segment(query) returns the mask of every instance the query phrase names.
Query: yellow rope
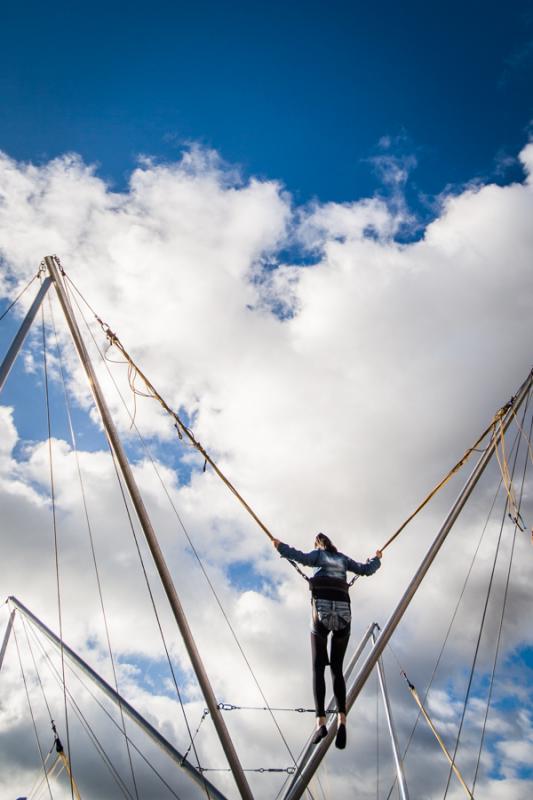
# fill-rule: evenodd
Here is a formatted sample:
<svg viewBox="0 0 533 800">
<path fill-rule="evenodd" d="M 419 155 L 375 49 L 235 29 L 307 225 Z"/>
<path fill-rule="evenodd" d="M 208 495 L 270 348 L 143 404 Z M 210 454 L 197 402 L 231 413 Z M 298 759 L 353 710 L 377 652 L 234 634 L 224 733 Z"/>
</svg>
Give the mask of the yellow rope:
<svg viewBox="0 0 533 800">
<path fill-rule="evenodd" d="M 170 416 L 174 419 L 179 437 L 182 438 L 184 434 L 203 457 L 204 461 L 210 465 L 219 477 L 235 496 L 272 542 L 275 538 L 266 526 L 240 494 L 236 488 L 222 472 L 201 444 L 194 436 L 192 432 L 180 418 L 178 414 L 171 409 L 143 372 L 135 363 L 118 338 L 100 318 L 96 317 L 111 345 L 115 346 L 120 352 L 128 365 L 128 381 L 133 393 L 156 399 Z M 139 392 L 135 384 L 136 377 L 140 377 L 148 391 L 147 394 Z"/>
<path fill-rule="evenodd" d="M 128 365 L 128 381 L 133 393 L 155 398 L 175 421 L 180 439 L 184 433 L 192 444 L 201 454 L 205 461 L 210 464 L 216 473 L 271 540 L 275 539 L 270 531 L 219 468 L 190 430 L 180 418 L 178 414 L 171 409 L 143 372 L 135 363 L 118 338 L 108 325 L 95 315 L 111 345 L 116 347 L 120 352 Z M 488 434 L 494 431 L 497 424 L 501 424 L 501 420 L 512 404 L 508 401 L 496 414 L 488 427 L 449 472 L 431 491 L 423 501 L 379 550 L 384 551 L 399 535 L 412 520 L 429 502 L 437 493 L 466 462 L 472 453 Z M 135 384 L 136 377 L 140 377 L 149 393 L 140 393 Z"/>
<path fill-rule="evenodd" d="M 530 439 L 526 434 L 513 408 L 512 413 L 517 426 L 521 435 L 527 446 L 530 460 L 533 465 L 533 450 Z M 520 528 L 520 514 L 518 510 L 513 520 Z M 533 525 L 531 528 L 531 538 L 530 540 L 533 545 Z"/>
<path fill-rule="evenodd" d="M 382 552 L 395 540 L 404 529 L 413 519 L 447 483 L 462 467 L 466 462 L 472 453 L 490 432 L 494 433 L 495 428 L 509 409 L 511 405 L 511 400 L 496 412 L 490 424 L 483 432 L 472 446 L 468 448 L 462 457 L 446 475 L 430 492 L 414 511 L 402 524 L 380 549 Z"/>
<path fill-rule="evenodd" d="M 501 474 L 502 480 L 508 499 L 509 510 L 515 520 L 518 518 L 518 510 L 507 458 L 505 447 L 505 436 L 502 424 L 501 419 L 496 432 L 495 430 L 495 454 Z M 500 453 L 499 446 L 501 446 L 501 456 Z"/>
<path fill-rule="evenodd" d="M 532 465 L 533 463 L 533 449 L 529 437 L 526 435 L 513 407 L 512 412 L 513 416 L 519 430 L 528 448 L 529 455 Z"/>
<path fill-rule="evenodd" d="M 32 788 L 28 794 L 27 800 L 32 800 L 38 796 L 41 792 L 42 787 L 48 779 L 54 777 L 54 773 L 59 762 L 59 758 L 57 755 L 52 764 L 48 767 L 47 765 L 52 753 L 50 751 L 47 755 L 43 763 L 44 775 L 39 775 L 36 780 Z"/>
<path fill-rule="evenodd" d="M 118 338 L 107 323 L 103 322 L 83 297 L 77 288 L 72 284 L 80 296 L 91 310 L 95 318 L 100 325 L 110 344 L 118 349 L 128 366 L 128 381 L 133 394 L 151 398 L 157 400 L 166 412 L 174 419 L 179 438 L 183 439 L 183 433 L 203 457 L 205 464 L 209 464 L 218 476 L 239 501 L 272 542 L 276 540 L 274 536 L 230 481 L 224 474 L 194 435 L 181 419 L 177 413 L 172 410 L 147 377 L 135 363 Z M 494 436 L 498 424 L 501 429 L 502 450 L 504 453 L 503 418 L 512 406 L 513 398 L 497 411 L 489 425 L 455 465 L 430 492 L 414 511 L 377 552 L 383 552 L 400 534 L 414 518 L 462 467 L 486 436 L 490 433 Z M 135 384 L 137 378 L 141 379 L 148 392 L 141 392 Z M 510 482 L 506 482 L 506 489 L 511 493 Z M 530 452 L 533 461 L 533 454 L 530 446 Z M 507 463 L 504 457 L 502 464 Z M 512 506 L 516 510 L 516 503 Z"/>
<path fill-rule="evenodd" d="M 82 800 L 80 793 L 74 778 L 72 774 L 70 766 L 69 761 L 64 751 L 60 751 L 58 755 L 62 762 L 71 782 L 72 787 L 76 798 L 76 800 Z"/>
<path fill-rule="evenodd" d="M 447 758 L 453 770 L 464 789 L 469 799 L 474 800 L 474 797 L 468 788 L 464 780 L 460 771 L 452 758 L 423 705 L 414 686 L 408 681 L 409 688 L 411 693 L 421 712 Z"/>
</svg>

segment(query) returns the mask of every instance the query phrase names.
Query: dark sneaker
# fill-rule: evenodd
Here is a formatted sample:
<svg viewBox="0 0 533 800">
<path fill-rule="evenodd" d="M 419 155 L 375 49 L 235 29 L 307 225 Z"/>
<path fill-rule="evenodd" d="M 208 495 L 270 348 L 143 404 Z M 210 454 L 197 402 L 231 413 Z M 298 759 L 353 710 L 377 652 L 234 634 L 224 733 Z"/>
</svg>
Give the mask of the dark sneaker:
<svg viewBox="0 0 533 800">
<path fill-rule="evenodd" d="M 346 747 L 347 737 L 346 730 L 346 726 L 342 723 L 338 725 L 336 737 L 335 744 L 338 749 L 343 749 Z"/>
<path fill-rule="evenodd" d="M 325 725 L 321 725 L 317 730 L 312 740 L 312 744 L 318 744 L 322 739 L 326 737 L 327 733 L 327 729 Z"/>
</svg>

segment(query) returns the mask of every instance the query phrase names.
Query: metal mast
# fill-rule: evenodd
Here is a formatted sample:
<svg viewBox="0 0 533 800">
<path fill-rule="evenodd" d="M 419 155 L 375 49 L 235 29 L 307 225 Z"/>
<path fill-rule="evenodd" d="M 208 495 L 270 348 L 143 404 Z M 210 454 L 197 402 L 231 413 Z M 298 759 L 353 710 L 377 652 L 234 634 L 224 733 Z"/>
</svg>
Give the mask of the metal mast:
<svg viewBox="0 0 533 800">
<path fill-rule="evenodd" d="M 352 655 L 344 673 L 345 680 L 347 681 L 354 669 L 365 648 L 373 635 L 375 630 L 378 626 L 377 623 L 371 623 L 368 627 Z M 316 746 L 311 742 L 312 736 L 311 735 L 304 750 L 298 760 L 296 770 L 287 790 L 287 794 L 297 782 L 297 777 L 305 764 L 314 752 Z M 336 717 L 336 713 L 327 711 L 333 707 L 334 699 L 331 697 L 326 705 L 326 713 L 328 717 L 327 724 L 328 730 L 332 723 L 333 718 Z"/>
<path fill-rule="evenodd" d="M 252 793 L 220 710 L 204 666 L 199 654 L 184 611 L 178 596 L 169 570 L 134 477 L 129 463 L 106 403 L 80 332 L 64 287 L 55 257 L 47 256 L 44 260 L 50 276 L 53 282 L 80 360 L 87 375 L 92 393 L 101 417 L 108 441 L 115 456 L 165 590 L 167 597 L 214 724 L 216 730 L 240 794 L 243 800 L 253 800 Z"/>
<path fill-rule="evenodd" d="M 401 599 L 388 620 L 374 646 L 363 663 L 356 677 L 353 685 L 347 693 L 347 711 L 349 712 L 364 686 L 367 680 L 435 558 L 472 492 L 492 457 L 496 447 L 496 438 L 493 436 L 489 444 L 471 473 L 458 497 L 449 512 L 441 528 Z M 336 730 L 336 719 L 335 717 L 326 737 L 316 747 L 312 756 L 285 795 L 283 800 L 298 800 L 305 790 L 335 736 Z M 502 431 L 507 429 L 518 409 L 529 393 L 533 382 L 533 371 L 531 371 L 517 393 L 508 404 L 506 413 L 501 421 Z"/>
<path fill-rule="evenodd" d="M 1 670 L 6 651 L 13 625 L 15 613 L 14 609 L 10 614 L 4 635 L 2 645 L 0 649 L 0 670 Z"/>
<path fill-rule="evenodd" d="M 46 276 L 34 300 L 9 349 L 0 367 L 0 391 L 1 391 L 17 356 L 22 346 L 40 306 L 52 282 L 50 278 Z"/>
<path fill-rule="evenodd" d="M 402 759 L 399 750 L 399 746 L 393 721 L 391 708 L 386 685 L 384 668 L 381 656 L 377 661 L 378 678 L 384 704 L 386 718 L 392 745 L 393 753 L 397 776 L 398 784 L 401 800 L 409 800 Z M 372 635 L 374 646 L 376 642 L 375 632 Z"/>
</svg>

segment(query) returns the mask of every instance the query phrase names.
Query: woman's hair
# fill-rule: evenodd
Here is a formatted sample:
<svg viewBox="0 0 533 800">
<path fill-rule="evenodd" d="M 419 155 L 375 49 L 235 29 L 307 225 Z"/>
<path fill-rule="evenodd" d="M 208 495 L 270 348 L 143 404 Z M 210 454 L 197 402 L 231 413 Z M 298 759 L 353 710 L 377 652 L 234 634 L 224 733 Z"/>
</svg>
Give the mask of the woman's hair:
<svg viewBox="0 0 533 800">
<path fill-rule="evenodd" d="M 320 532 L 316 535 L 315 540 L 315 548 L 321 548 L 332 553 L 336 553 L 337 549 L 330 539 L 325 534 Z"/>
</svg>

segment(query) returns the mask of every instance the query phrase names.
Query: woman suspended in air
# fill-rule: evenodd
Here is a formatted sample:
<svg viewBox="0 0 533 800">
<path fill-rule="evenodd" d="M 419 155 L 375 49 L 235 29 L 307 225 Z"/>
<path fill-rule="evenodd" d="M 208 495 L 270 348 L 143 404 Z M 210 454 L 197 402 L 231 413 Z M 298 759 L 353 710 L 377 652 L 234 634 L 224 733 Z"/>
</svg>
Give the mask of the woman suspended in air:
<svg viewBox="0 0 533 800">
<path fill-rule="evenodd" d="M 338 722 L 335 746 L 342 750 L 346 745 L 346 688 L 343 673 L 343 661 L 350 635 L 351 614 L 346 571 L 360 575 L 373 575 L 381 565 L 382 552 L 378 550 L 375 556 L 364 563 L 360 563 L 339 552 L 328 537 L 320 532 L 315 539 L 315 549 L 306 554 L 274 538 L 273 544 L 282 557 L 316 569 L 310 581 L 312 600 L 311 644 L 313 673 L 313 689 L 315 702 L 317 729 L 312 742 L 316 745 L 327 735 L 325 705 L 325 667 L 330 664 L 333 680 L 333 689 L 338 711 Z M 330 652 L 328 660 L 327 643 L 330 632 L 332 636 Z"/>
</svg>

